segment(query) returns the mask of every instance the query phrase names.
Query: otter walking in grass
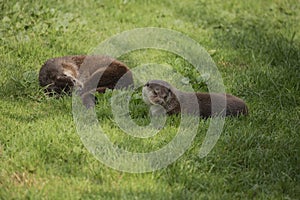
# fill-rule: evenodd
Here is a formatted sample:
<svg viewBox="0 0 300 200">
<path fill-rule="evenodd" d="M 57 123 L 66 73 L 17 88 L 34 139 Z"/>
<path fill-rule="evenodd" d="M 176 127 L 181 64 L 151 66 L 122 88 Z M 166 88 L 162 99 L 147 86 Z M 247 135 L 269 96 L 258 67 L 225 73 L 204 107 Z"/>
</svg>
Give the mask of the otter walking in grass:
<svg viewBox="0 0 300 200">
<path fill-rule="evenodd" d="M 76 55 L 74 56 L 66 56 L 62 57 L 54 58 L 47 60 L 40 70 L 39 75 L 39 82 L 42 87 L 45 87 L 45 91 L 50 94 L 54 92 L 58 95 L 65 93 L 70 94 L 74 86 L 78 86 L 86 92 L 96 89 L 97 92 L 103 93 L 107 88 L 114 89 L 118 81 L 122 76 L 122 84 L 118 84 L 118 88 L 125 88 L 133 84 L 133 80 L 132 75 L 127 66 L 121 62 L 107 56 L 97 55 Z"/>
<path fill-rule="evenodd" d="M 215 116 L 229 116 L 248 115 L 248 109 L 244 101 L 239 98 L 229 94 L 209 93 L 199 93 L 183 92 L 177 89 L 168 83 L 164 81 L 160 80 L 151 80 L 145 84 L 142 90 L 143 99 L 146 104 L 151 105 L 158 105 L 164 108 L 166 113 L 170 115 L 179 113 L 183 112 L 189 114 L 198 115 L 205 118 Z"/>
</svg>

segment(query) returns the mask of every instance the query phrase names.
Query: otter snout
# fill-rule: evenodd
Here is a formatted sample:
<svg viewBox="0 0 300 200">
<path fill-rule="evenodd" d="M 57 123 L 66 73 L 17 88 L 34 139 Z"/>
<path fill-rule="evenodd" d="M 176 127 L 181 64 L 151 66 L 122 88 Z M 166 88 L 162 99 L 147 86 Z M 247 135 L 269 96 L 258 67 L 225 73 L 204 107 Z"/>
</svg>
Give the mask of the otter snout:
<svg viewBox="0 0 300 200">
<path fill-rule="evenodd" d="M 165 92 L 164 87 L 159 84 L 151 83 L 147 82 L 143 87 L 142 91 L 143 99 L 146 104 L 153 105 L 160 105 L 164 106 L 166 103 L 165 101 L 168 94 L 168 90 L 166 91 Z"/>
</svg>

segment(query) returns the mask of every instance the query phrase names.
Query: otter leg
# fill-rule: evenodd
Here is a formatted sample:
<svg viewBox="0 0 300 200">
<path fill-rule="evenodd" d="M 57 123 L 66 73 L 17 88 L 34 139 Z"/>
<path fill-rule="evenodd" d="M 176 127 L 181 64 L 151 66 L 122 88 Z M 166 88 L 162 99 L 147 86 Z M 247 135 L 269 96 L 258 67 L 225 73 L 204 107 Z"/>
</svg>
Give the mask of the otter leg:
<svg viewBox="0 0 300 200">
<path fill-rule="evenodd" d="M 82 100 L 83 105 L 88 109 L 94 107 L 96 102 L 95 96 L 92 94 L 88 92 L 86 93 L 80 95 L 80 96 Z"/>
<path fill-rule="evenodd" d="M 99 87 L 95 90 L 100 93 L 105 93 L 105 92 L 107 88 L 108 87 Z"/>
</svg>

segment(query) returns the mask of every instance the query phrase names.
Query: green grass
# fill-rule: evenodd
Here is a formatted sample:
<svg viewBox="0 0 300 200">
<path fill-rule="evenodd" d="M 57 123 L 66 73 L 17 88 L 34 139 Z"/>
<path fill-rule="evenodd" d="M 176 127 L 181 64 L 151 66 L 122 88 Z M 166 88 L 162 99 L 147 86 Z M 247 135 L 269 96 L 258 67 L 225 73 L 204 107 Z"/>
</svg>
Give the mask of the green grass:
<svg viewBox="0 0 300 200">
<path fill-rule="evenodd" d="M 0 0 L 0 134 L 0 199 L 298 199 L 300 195 L 299 131 L 300 127 L 300 71 L 300 3 L 296 0 L 239 1 L 235 0 L 225 1 L 160 0 L 138 1 L 61 1 L 13 1 Z M 200 120 L 200 127 L 191 147 L 175 162 L 166 168 L 151 173 L 133 174 L 113 170 L 95 159 L 85 148 L 77 134 L 72 115 L 72 97 L 58 99 L 46 97 L 39 86 L 37 77 L 40 67 L 48 58 L 73 54 L 88 54 L 99 44 L 106 39 L 123 31 L 142 27 L 162 27 L 182 32 L 198 42 L 211 53 L 213 59 L 222 75 L 227 92 L 243 98 L 249 106 L 250 113 L 248 117 L 228 118 L 221 136 L 213 150 L 204 159 L 198 158 L 198 152 L 210 121 Z M 157 149 L 169 142 L 175 134 L 180 118 L 174 117 L 167 120 L 167 126 L 157 135 L 149 140 L 133 138 L 121 132 L 113 122 L 109 103 L 112 92 L 98 96 L 100 103 L 97 107 L 98 116 L 109 133 L 109 137 L 119 146 L 134 151 L 145 151 Z M 199 75 L 177 56 L 165 52 L 142 50 L 118 58 L 132 68 L 141 64 L 155 62 L 172 66 L 190 80 L 195 90 L 206 91 L 205 85 L 198 79 Z M 133 108 L 132 117 L 140 124 L 148 124 L 147 108 L 141 101 L 137 92 L 136 99 L 131 101 Z"/>
</svg>

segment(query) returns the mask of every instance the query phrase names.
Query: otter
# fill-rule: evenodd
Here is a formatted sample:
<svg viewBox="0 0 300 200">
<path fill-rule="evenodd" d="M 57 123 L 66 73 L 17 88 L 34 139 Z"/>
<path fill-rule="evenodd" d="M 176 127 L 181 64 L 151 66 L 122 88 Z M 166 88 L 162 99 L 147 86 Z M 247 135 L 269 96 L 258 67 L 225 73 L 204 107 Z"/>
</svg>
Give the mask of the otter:
<svg viewBox="0 0 300 200">
<path fill-rule="evenodd" d="M 133 84 L 133 80 L 132 75 L 127 66 L 121 62 L 117 60 L 107 56 L 99 55 L 76 55 L 72 56 L 67 56 L 54 58 L 47 60 L 41 68 L 39 74 L 39 80 L 40 86 L 44 87 L 46 92 L 50 95 L 54 93 L 59 96 L 63 94 L 70 94 L 74 86 L 78 86 L 83 89 L 84 92 L 87 92 L 96 88 L 96 92 L 104 93 L 106 89 L 114 89 L 118 81 L 122 78 L 122 83 L 118 84 L 118 88 L 125 88 L 130 86 Z M 95 80 L 98 84 L 94 85 Z"/>
<path fill-rule="evenodd" d="M 186 114 L 198 115 L 199 116 L 205 118 L 216 116 L 231 116 L 248 115 L 248 108 L 243 100 L 235 96 L 229 94 L 213 93 L 201 93 L 183 92 L 174 87 L 167 82 L 160 80 L 151 80 L 146 83 L 143 87 L 142 92 L 143 99 L 146 104 L 151 105 L 157 105 L 163 108 L 168 115 L 178 114 L 182 112 Z M 155 112 L 162 113 L 160 109 L 156 109 Z M 213 106 L 216 108 L 212 109 L 212 101 L 213 99 Z M 152 115 L 156 115 L 156 113 L 151 113 Z M 196 107 L 199 106 L 199 109 Z"/>
</svg>

